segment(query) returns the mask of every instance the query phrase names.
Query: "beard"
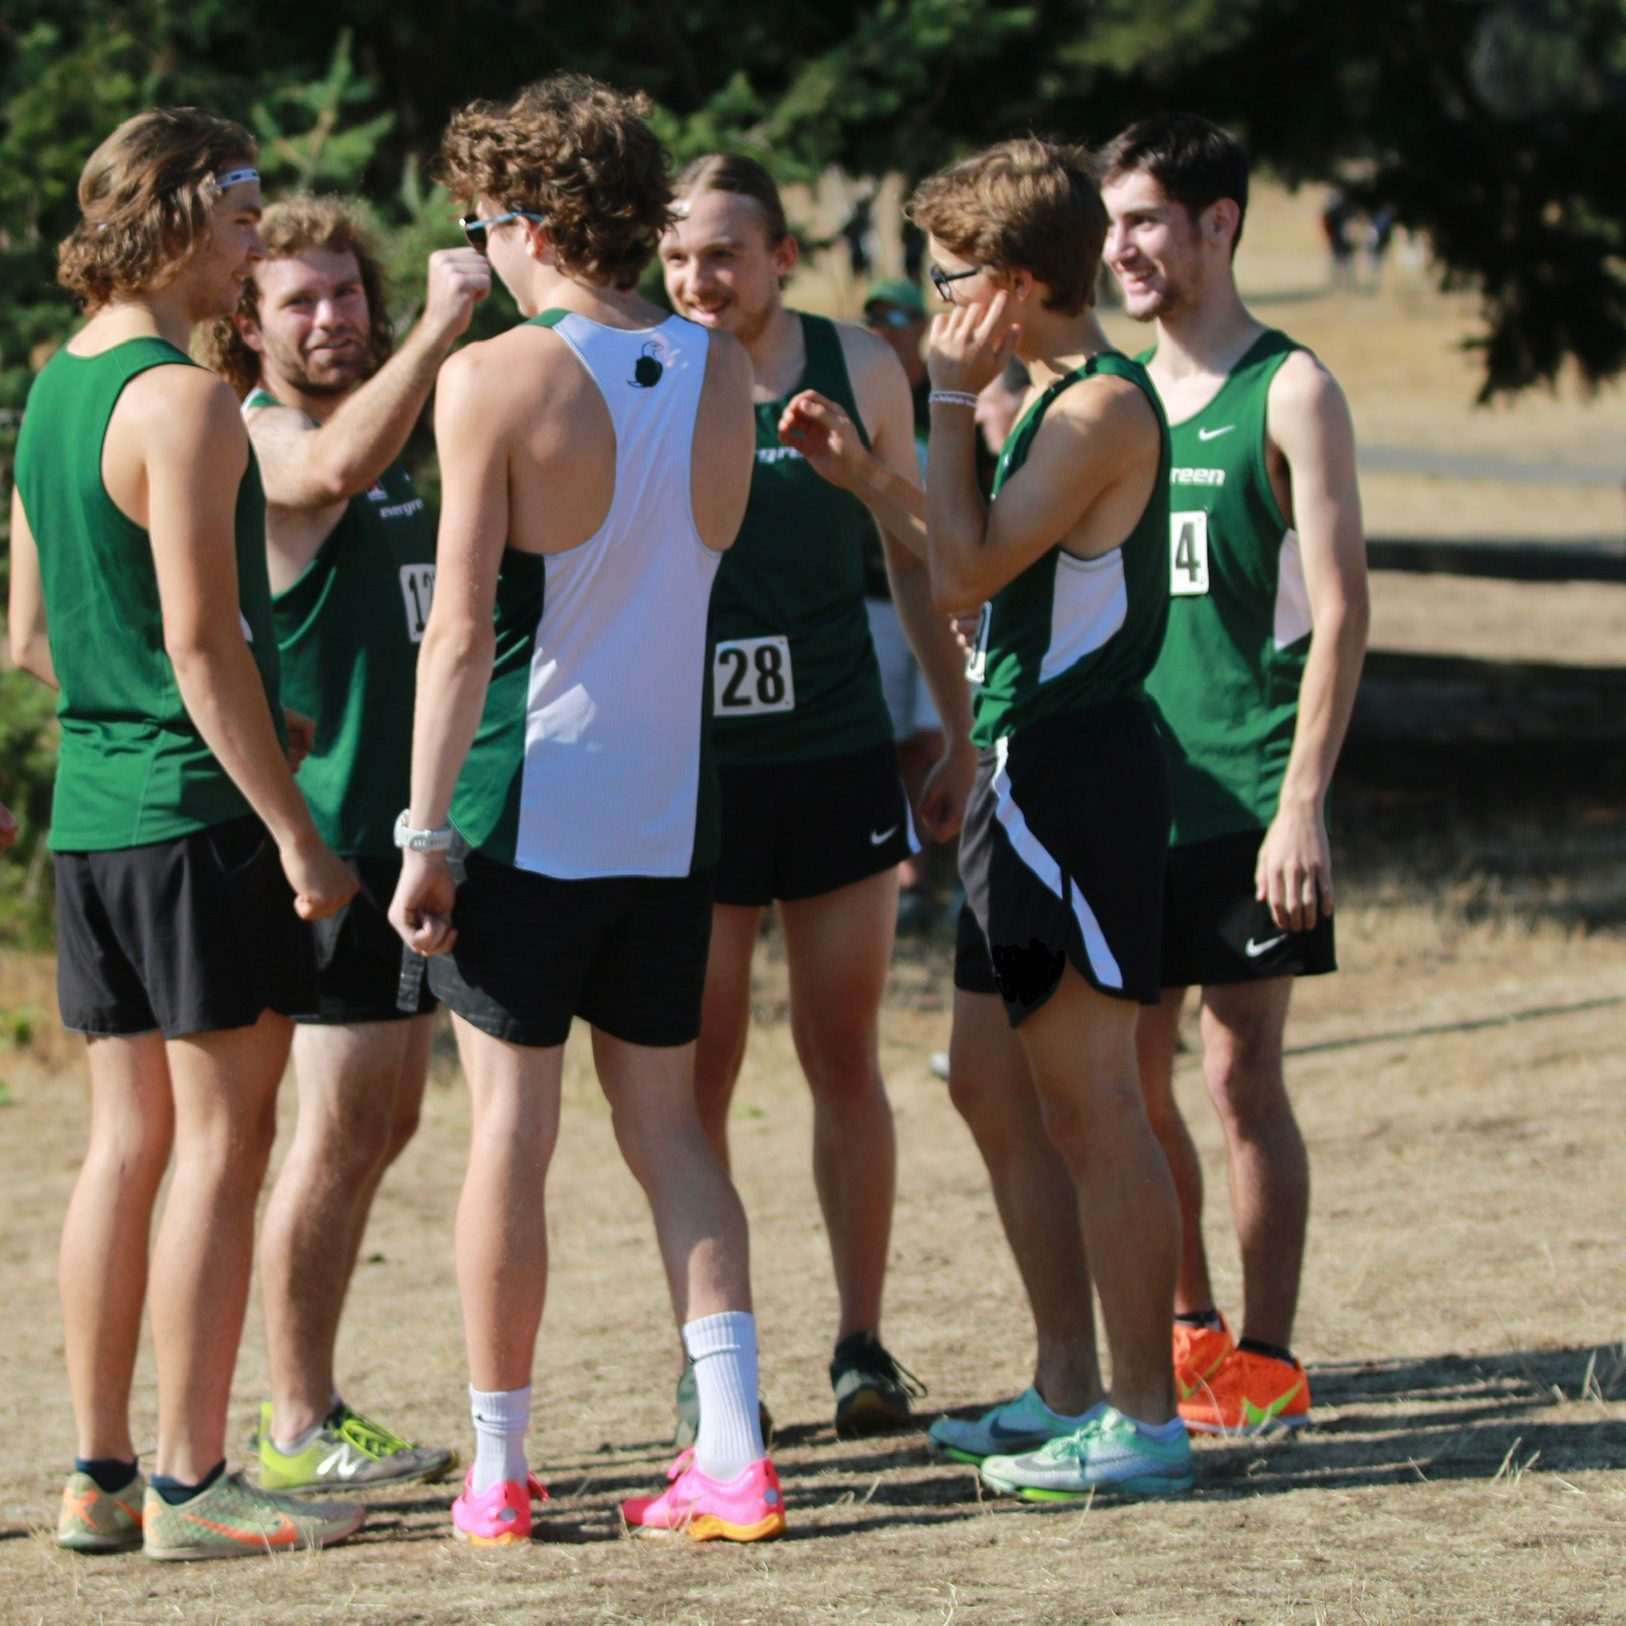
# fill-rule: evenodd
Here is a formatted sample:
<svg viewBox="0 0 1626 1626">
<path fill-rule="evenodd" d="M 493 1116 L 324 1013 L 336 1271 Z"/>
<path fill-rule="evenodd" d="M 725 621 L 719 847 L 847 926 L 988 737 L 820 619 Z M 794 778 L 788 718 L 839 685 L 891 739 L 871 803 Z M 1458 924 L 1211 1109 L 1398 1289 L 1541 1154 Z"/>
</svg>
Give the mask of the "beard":
<svg viewBox="0 0 1626 1626">
<path fill-rule="evenodd" d="M 273 342 L 268 338 L 266 355 L 278 374 L 306 394 L 319 397 L 332 397 L 347 394 L 369 375 L 370 369 L 366 341 L 358 341 L 355 349 L 345 351 L 342 357 L 323 357 L 314 362 L 296 348 Z"/>
</svg>

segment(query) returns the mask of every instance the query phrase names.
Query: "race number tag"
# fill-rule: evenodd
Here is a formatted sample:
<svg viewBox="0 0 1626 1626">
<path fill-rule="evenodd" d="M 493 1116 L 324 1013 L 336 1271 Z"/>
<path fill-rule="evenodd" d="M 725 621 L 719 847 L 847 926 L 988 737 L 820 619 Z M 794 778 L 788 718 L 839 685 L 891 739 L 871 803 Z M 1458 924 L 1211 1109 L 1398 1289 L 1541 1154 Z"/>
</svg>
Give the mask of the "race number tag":
<svg viewBox="0 0 1626 1626">
<path fill-rule="evenodd" d="M 991 603 L 984 603 L 980 610 L 974 646 L 966 661 L 965 676 L 968 682 L 979 684 L 984 683 L 991 614 Z"/>
<path fill-rule="evenodd" d="M 714 651 L 713 688 L 713 715 L 720 717 L 754 716 L 794 711 L 795 699 L 788 639 L 783 636 L 721 641 Z"/>
<path fill-rule="evenodd" d="M 436 568 L 433 564 L 403 565 L 400 569 L 400 582 L 404 603 L 409 641 L 415 644 L 421 642 L 431 607 Z"/>
<path fill-rule="evenodd" d="M 1200 596 L 1209 593 L 1209 562 L 1207 529 L 1208 515 L 1205 510 L 1171 513 L 1171 596 Z"/>
</svg>

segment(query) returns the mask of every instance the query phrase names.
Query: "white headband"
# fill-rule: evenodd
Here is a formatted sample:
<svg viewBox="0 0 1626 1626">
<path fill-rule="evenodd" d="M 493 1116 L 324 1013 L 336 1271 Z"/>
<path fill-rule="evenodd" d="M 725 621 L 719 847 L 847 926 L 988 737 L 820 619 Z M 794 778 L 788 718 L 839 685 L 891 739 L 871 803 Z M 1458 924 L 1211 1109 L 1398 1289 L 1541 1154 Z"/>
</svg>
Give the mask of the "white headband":
<svg viewBox="0 0 1626 1626">
<path fill-rule="evenodd" d="M 215 177 L 216 184 L 223 191 L 237 184 L 261 179 L 257 168 L 247 167 L 233 170 Z"/>
</svg>

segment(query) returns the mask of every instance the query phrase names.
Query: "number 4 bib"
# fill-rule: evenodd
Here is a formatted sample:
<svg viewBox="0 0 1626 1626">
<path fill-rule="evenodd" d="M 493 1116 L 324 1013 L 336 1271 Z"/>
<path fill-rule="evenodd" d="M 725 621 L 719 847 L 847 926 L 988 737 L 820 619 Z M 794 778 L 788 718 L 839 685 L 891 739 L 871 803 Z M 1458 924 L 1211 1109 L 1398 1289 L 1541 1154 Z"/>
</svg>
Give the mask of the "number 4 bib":
<svg viewBox="0 0 1626 1626">
<path fill-rule="evenodd" d="M 713 661 L 713 713 L 719 717 L 746 717 L 793 711 L 795 707 L 794 685 L 788 639 L 782 636 L 721 641 L 715 647 Z"/>
<path fill-rule="evenodd" d="M 1208 515 L 1205 510 L 1171 513 L 1171 566 L 1170 591 L 1173 596 L 1199 596 L 1207 594 L 1210 586 L 1207 527 Z"/>
</svg>

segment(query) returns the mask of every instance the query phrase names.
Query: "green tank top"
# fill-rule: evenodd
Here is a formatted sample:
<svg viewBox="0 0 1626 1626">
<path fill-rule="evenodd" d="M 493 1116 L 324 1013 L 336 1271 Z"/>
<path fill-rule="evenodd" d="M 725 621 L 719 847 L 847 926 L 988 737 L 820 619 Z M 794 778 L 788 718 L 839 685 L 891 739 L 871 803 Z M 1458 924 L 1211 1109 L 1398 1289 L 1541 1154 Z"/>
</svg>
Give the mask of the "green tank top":
<svg viewBox="0 0 1626 1626">
<path fill-rule="evenodd" d="M 282 664 L 284 703 L 316 721 L 315 747 L 299 769 L 299 782 L 323 840 L 343 856 L 392 856 L 394 822 L 409 799 L 410 755 L 418 648 L 428 616 L 435 573 L 434 522 L 403 465 L 393 463 L 370 489 L 353 497 L 299 579 L 272 601 Z M 245 403 L 245 410 L 278 404 L 266 391 L 256 389 Z"/>
<path fill-rule="evenodd" d="M 1169 550 L 1171 599 L 1168 634 L 1146 686 L 1161 714 L 1173 785 L 1173 845 L 1186 845 L 1268 825 L 1275 814 L 1296 724 L 1299 691 L 1309 644 L 1310 618 L 1298 542 L 1271 489 L 1265 453 L 1268 387 L 1282 364 L 1298 345 L 1274 329 L 1261 334 L 1202 411 L 1172 427 Z"/>
<path fill-rule="evenodd" d="M 1025 413 L 1009 435 L 995 472 L 992 501 L 1023 465 L 1048 409 L 1063 391 L 1094 376 L 1127 378 L 1144 392 L 1157 414 L 1163 446 L 1158 477 L 1144 511 L 1127 538 L 1111 552 L 1088 560 L 1054 546 L 999 591 L 984 609 L 970 675 L 983 683 L 975 701 L 972 739 L 982 747 L 1040 720 L 1140 695 L 1162 640 L 1168 605 L 1168 578 L 1162 562 L 1167 528 L 1168 439 L 1162 409 L 1143 367 L 1115 352 L 1103 352 L 1052 383 Z"/>
<path fill-rule="evenodd" d="M 756 403 L 756 459 L 747 512 L 739 537 L 721 561 L 710 609 L 713 739 L 717 762 L 727 765 L 810 760 L 851 754 L 892 740 L 892 732 L 865 609 L 865 548 L 875 524 L 859 498 L 824 481 L 795 450 L 779 443 L 777 424 L 789 397 L 804 388 L 816 389 L 844 407 L 868 442 L 851 387 L 837 329 L 829 319 L 800 314 L 806 352 L 804 375 L 783 399 Z"/>
<path fill-rule="evenodd" d="M 202 738 L 185 709 L 166 648 L 150 536 L 115 507 L 101 480 L 101 450 L 113 408 L 129 381 L 154 366 L 195 365 L 184 353 L 158 338 L 140 338 L 87 358 L 60 349 L 33 384 L 18 442 L 16 476 L 28 522 L 37 543 L 53 664 L 60 684 L 61 740 L 50 837 L 52 850 L 66 852 L 115 850 L 171 840 L 249 813 L 248 804 Z M 267 572 L 262 489 L 252 449 L 237 497 L 234 532 L 240 616 L 279 737 L 283 734 L 279 695 L 279 664 Z"/>
</svg>

